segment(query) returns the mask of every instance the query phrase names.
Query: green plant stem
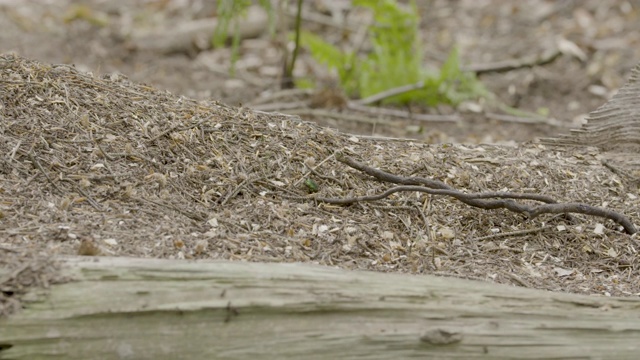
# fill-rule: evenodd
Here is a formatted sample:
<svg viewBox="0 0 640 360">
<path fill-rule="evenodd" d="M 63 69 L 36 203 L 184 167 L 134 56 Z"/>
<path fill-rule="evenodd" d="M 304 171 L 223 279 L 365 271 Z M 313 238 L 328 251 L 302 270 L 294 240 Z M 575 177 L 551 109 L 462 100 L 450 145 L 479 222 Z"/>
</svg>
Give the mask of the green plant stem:
<svg viewBox="0 0 640 360">
<path fill-rule="evenodd" d="M 285 72 L 281 86 L 284 89 L 289 89 L 294 87 L 293 72 L 297 58 L 299 50 L 300 44 L 300 35 L 302 4 L 303 0 L 298 0 L 297 5 L 297 10 L 295 28 L 295 46 L 293 52 L 291 61 L 287 67 Z M 286 45 L 285 50 L 286 52 Z"/>
</svg>

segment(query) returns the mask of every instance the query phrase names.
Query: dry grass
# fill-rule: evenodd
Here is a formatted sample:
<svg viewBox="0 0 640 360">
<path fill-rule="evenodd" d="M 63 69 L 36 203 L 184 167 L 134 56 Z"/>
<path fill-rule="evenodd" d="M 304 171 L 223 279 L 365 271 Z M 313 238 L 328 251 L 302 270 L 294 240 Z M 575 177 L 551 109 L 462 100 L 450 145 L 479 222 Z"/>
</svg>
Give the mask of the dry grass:
<svg viewBox="0 0 640 360">
<path fill-rule="evenodd" d="M 318 196 L 336 198 L 380 193 L 391 185 L 373 180 L 333 158 L 337 150 L 364 163 L 398 175 L 434 178 L 466 192 L 496 191 L 533 192 L 551 196 L 560 201 L 577 201 L 618 210 L 640 224 L 638 192 L 601 164 L 596 150 L 560 153 L 532 143 L 517 147 L 442 145 L 351 136 L 289 116 L 229 107 L 215 102 L 198 102 L 131 82 L 120 76 L 93 77 L 65 65 L 48 65 L 12 56 L 1 56 L 0 61 L 0 235 L 0 285 L 3 310 L 30 286 L 46 286 L 55 276 L 54 266 L 27 267 L 33 271 L 17 271 L 30 262 L 48 264 L 51 256 L 69 254 L 288 262 L 311 262 L 344 268 L 455 276 L 558 291 L 626 296 L 640 294 L 636 237 L 625 234 L 613 221 L 578 215 L 571 224 L 561 216 L 545 215 L 530 221 L 515 213 L 474 209 L 450 198 L 413 193 L 398 193 L 381 201 L 342 206 L 314 202 L 304 181 L 312 178 L 319 186 Z"/>
</svg>

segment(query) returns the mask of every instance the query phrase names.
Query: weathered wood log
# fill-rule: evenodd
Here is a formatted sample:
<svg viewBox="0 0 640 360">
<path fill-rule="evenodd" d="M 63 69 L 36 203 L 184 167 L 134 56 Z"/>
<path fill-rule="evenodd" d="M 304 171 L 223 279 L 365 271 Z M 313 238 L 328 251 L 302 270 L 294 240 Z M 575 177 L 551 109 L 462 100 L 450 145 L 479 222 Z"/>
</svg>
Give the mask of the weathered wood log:
<svg viewBox="0 0 640 360">
<path fill-rule="evenodd" d="M 542 139 L 546 143 L 555 145 L 574 146 L 595 146 L 607 151 L 637 151 L 640 147 L 640 91 L 640 63 L 632 71 L 629 79 L 613 98 L 589 114 L 586 123 L 579 129 L 572 130 L 572 134 L 560 136 L 556 139 Z"/>
<path fill-rule="evenodd" d="M 447 359 L 541 359 L 545 358 L 626 359 L 637 358 L 640 347 L 640 299 L 608 298 L 549 292 L 452 278 L 367 272 L 352 272 L 313 265 L 233 262 L 205 262 L 120 258 L 66 258 L 61 271 L 76 281 L 52 286 L 49 296 L 36 298 L 20 313 L 2 321 L 0 328 L 0 359 L 302 359 L 395 359 L 413 357 Z"/>
<path fill-rule="evenodd" d="M 586 123 L 581 128 L 572 130 L 570 134 L 561 135 L 557 138 L 549 138 L 541 139 L 541 143 L 547 145 L 577 147 L 593 146 L 603 151 L 602 156 L 603 160 L 611 162 L 625 170 L 634 172 L 633 177 L 640 174 L 640 161 L 637 155 L 640 150 L 640 63 L 632 71 L 629 79 L 613 98 L 589 114 Z"/>
</svg>

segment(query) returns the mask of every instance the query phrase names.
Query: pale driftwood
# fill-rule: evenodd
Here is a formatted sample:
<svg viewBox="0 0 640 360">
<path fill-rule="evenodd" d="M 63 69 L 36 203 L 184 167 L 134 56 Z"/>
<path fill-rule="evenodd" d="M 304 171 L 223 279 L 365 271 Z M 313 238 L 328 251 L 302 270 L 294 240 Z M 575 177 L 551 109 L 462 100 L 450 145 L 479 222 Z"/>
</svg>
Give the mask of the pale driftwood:
<svg viewBox="0 0 640 360">
<path fill-rule="evenodd" d="M 584 148 L 590 146 L 598 148 L 601 152 L 599 156 L 603 164 L 621 177 L 636 189 L 640 183 L 640 160 L 638 156 L 640 149 L 640 63 L 632 71 L 629 79 L 613 98 L 587 116 L 587 123 L 580 128 L 572 130 L 570 134 L 554 138 L 541 139 L 541 144 L 556 146 L 579 147 Z"/>
<path fill-rule="evenodd" d="M 640 149 L 640 63 L 632 71 L 629 79 L 613 98 L 588 115 L 586 124 L 579 129 L 572 130 L 571 134 L 562 136 L 556 139 L 542 139 L 543 144 L 569 146 L 593 146 L 612 153 L 637 153 Z"/>
<path fill-rule="evenodd" d="M 211 40 L 217 25 L 217 19 L 211 18 L 196 20 L 171 25 L 160 29 L 155 29 L 136 32 L 132 35 L 132 44 L 135 49 L 143 51 L 149 51 L 156 52 L 160 54 L 179 53 L 186 53 L 190 54 L 194 52 L 210 48 L 211 44 Z M 258 6 L 251 6 L 247 11 L 246 17 L 239 17 L 240 24 L 238 26 L 240 33 L 239 35 L 241 39 L 257 37 L 265 32 L 268 27 L 268 14 L 264 9 Z M 232 30 L 236 27 L 232 24 L 231 28 Z"/>
<path fill-rule="evenodd" d="M 195 262 L 171 260 L 112 258 L 67 258 L 61 271 L 77 281 L 53 286 L 48 297 L 34 298 L 23 312 L 4 321 L 0 327 L 0 358 L 15 359 L 297 359 L 401 359 L 410 357 L 448 359 L 532 359 L 555 358 L 613 359 L 636 358 L 640 349 L 638 311 L 640 299 L 594 297 L 548 292 L 452 278 L 366 272 L 352 272 L 313 265 L 229 262 Z"/>
</svg>

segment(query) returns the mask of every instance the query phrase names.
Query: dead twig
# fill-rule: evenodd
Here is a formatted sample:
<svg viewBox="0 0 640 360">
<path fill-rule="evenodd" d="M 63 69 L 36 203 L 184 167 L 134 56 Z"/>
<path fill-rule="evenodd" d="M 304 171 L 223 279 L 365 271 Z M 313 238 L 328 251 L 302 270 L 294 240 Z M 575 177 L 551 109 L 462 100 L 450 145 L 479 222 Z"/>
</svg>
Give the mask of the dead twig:
<svg viewBox="0 0 640 360">
<path fill-rule="evenodd" d="M 78 186 L 76 186 L 76 190 L 82 195 L 83 195 L 89 204 L 97 210 L 102 212 L 103 210 L 99 203 L 93 199 L 90 195 L 81 188 Z"/>
<path fill-rule="evenodd" d="M 424 86 L 424 81 L 420 81 L 413 84 L 405 85 L 390 89 L 386 90 L 355 102 L 354 103 L 358 105 L 368 105 L 385 99 L 394 96 L 423 88 Z"/>
<path fill-rule="evenodd" d="M 422 186 L 416 186 L 406 185 L 391 188 L 379 194 L 366 196 L 362 196 L 347 198 L 328 198 L 316 197 L 315 199 L 322 202 L 345 205 L 357 202 L 380 200 L 389 196 L 394 193 L 401 192 L 411 192 L 411 191 L 427 193 L 433 195 L 444 195 L 452 197 L 464 202 L 476 199 L 501 198 L 511 199 L 516 198 L 533 200 L 546 199 L 544 195 L 532 194 L 504 193 L 500 192 L 472 193 L 467 194 L 453 189 L 433 189 Z M 498 206 L 500 207 L 507 207 L 506 206 Z"/>
<path fill-rule="evenodd" d="M 257 180 L 261 180 L 258 178 L 256 179 L 246 178 L 230 192 L 228 193 L 220 203 L 220 206 L 224 206 L 231 198 L 235 196 L 248 184 L 252 183 Z"/>
<path fill-rule="evenodd" d="M 173 132 L 179 132 L 189 130 L 198 127 L 204 123 L 204 122 L 209 119 L 204 119 L 190 125 L 184 126 L 175 125 L 167 129 L 148 140 L 149 143 L 153 142 Z"/>
<path fill-rule="evenodd" d="M 267 94 L 263 94 L 259 97 L 252 101 L 246 103 L 246 106 L 253 109 L 257 109 L 263 104 L 270 104 L 283 99 L 288 100 L 292 98 L 296 98 L 300 96 L 310 96 L 313 94 L 313 90 L 309 89 L 286 89 L 277 91 Z"/>
<path fill-rule="evenodd" d="M 479 237 L 472 239 L 473 242 L 475 242 L 487 240 L 491 240 L 508 237 L 512 237 L 531 234 L 541 232 L 549 229 L 552 227 L 547 225 L 548 226 L 544 226 L 536 228 L 516 231 L 500 233 Z"/>
<path fill-rule="evenodd" d="M 332 111 L 321 109 L 289 109 L 291 110 L 286 110 L 287 114 L 291 115 L 320 117 L 331 118 L 347 121 L 377 125 L 395 126 L 397 127 L 399 125 L 392 121 L 383 119 L 375 118 L 373 119 L 369 117 L 352 114 L 341 113 L 336 111 Z"/>
<path fill-rule="evenodd" d="M 408 111 L 386 108 L 376 107 L 363 105 L 357 102 L 350 102 L 347 103 L 347 108 L 351 110 L 372 114 L 378 116 L 388 116 L 402 118 L 425 122 L 443 122 L 456 123 L 461 121 L 463 119 L 458 115 L 449 115 L 427 114 L 412 113 Z"/>
<path fill-rule="evenodd" d="M 57 186 L 49 176 L 40 163 L 32 151 L 29 151 L 27 154 L 32 162 L 36 167 L 40 171 L 55 190 L 61 193 L 63 193 Z"/>
<path fill-rule="evenodd" d="M 532 55 L 517 59 L 511 59 L 492 63 L 471 65 L 463 68 L 462 71 L 469 71 L 478 74 L 493 72 L 504 72 L 522 68 L 544 65 L 552 62 L 559 57 L 562 53 L 558 48 L 554 48 L 540 55 Z"/>
<path fill-rule="evenodd" d="M 518 276 L 514 274 L 510 273 L 506 271 L 501 272 L 501 273 L 523 287 L 528 288 L 533 288 L 533 286 L 529 283 L 524 280 Z"/>
<path fill-rule="evenodd" d="M 485 116 L 489 119 L 504 122 L 523 124 L 539 125 L 542 124 L 559 127 L 569 127 L 567 124 L 552 118 L 538 117 L 526 117 L 507 115 L 503 114 L 489 113 L 485 113 Z"/>
<path fill-rule="evenodd" d="M 334 157 L 333 153 L 323 160 L 318 164 L 312 168 L 305 164 L 304 164 L 309 170 L 309 172 L 305 173 L 303 177 L 299 178 L 294 184 L 294 186 L 296 186 L 303 182 L 310 173 L 315 173 L 313 174 L 317 176 L 320 174 L 315 171 L 315 170 L 328 161 Z M 330 177 L 327 178 L 333 181 L 336 180 L 336 183 L 340 184 L 340 183 L 337 179 Z"/>
<path fill-rule="evenodd" d="M 361 171 L 382 181 L 405 185 L 392 188 L 387 190 L 381 194 L 340 199 L 316 197 L 316 201 L 338 204 L 349 204 L 364 201 L 373 201 L 383 199 L 396 192 L 407 191 L 423 192 L 434 195 L 444 195 L 452 197 L 468 205 L 484 209 L 506 209 L 517 213 L 521 213 L 532 219 L 543 214 L 560 214 L 577 213 L 610 219 L 622 226 L 628 234 L 634 234 L 637 230 L 631 221 L 623 215 L 611 210 L 601 208 L 581 203 L 560 203 L 547 196 L 536 194 L 497 192 L 474 193 L 468 194 L 456 190 L 442 182 L 435 180 L 417 177 L 405 177 L 392 174 L 367 166 L 337 152 L 335 159 L 357 170 Z M 541 205 L 531 206 L 519 203 L 512 199 L 521 199 L 534 200 L 546 203 Z"/>
</svg>

